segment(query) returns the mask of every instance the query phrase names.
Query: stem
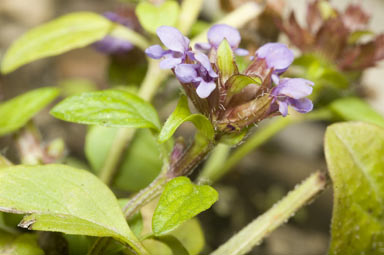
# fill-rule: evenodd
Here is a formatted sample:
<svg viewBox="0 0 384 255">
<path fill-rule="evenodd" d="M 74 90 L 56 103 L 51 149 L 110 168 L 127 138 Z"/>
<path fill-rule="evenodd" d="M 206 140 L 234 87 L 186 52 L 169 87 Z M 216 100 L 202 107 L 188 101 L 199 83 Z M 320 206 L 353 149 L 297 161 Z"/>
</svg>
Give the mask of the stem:
<svg viewBox="0 0 384 255">
<path fill-rule="evenodd" d="M 184 0 L 181 5 L 181 9 L 179 17 L 178 28 L 182 33 L 187 35 L 189 33 L 192 26 L 199 14 L 203 3 L 203 0 Z"/>
<path fill-rule="evenodd" d="M 240 28 L 250 21 L 251 20 L 257 17 L 261 14 L 264 9 L 264 6 L 253 2 L 249 2 L 244 4 L 227 15 L 222 19 L 216 22 L 215 24 L 226 24 L 236 28 Z M 196 43 L 197 42 L 206 42 L 207 40 L 206 35 L 208 31 L 208 29 L 207 29 L 194 38 L 191 42 L 192 45 Z"/>
<path fill-rule="evenodd" d="M 296 211 L 310 202 L 326 187 L 327 179 L 324 173 L 316 172 L 309 177 L 298 186 L 285 197 L 265 213 L 257 218 L 229 240 L 209 255 L 240 255 L 245 254 L 251 250 L 253 246 L 260 244 L 263 239 L 270 233 L 278 227 L 286 222 Z"/>
</svg>

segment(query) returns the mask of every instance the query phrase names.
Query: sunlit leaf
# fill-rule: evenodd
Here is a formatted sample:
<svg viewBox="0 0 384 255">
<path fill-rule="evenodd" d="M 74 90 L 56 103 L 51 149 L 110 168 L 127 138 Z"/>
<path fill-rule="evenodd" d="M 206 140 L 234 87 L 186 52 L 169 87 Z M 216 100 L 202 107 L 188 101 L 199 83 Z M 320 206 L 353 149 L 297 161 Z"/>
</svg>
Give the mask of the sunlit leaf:
<svg viewBox="0 0 384 255">
<path fill-rule="evenodd" d="M 32 230 L 57 231 L 69 234 L 74 234 L 96 236 L 108 236 L 131 245 L 137 250 L 142 250 L 142 247 L 128 226 L 116 198 L 106 185 L 88 171 L 80 170 L 64 165 L 46 165 L 42 166 L 16 166 L 5 168 L 0 171 L 0 210 L 20 214 L 26 214 L 19 226 Z"/>
<path fill-rule="evenodd" d="M 157 236 L 163 235 L 174 229 L 182 223 L 193 217 L 203 211 L 208 209 L 218 198 L 218 193 L 211 187 L 207 185 L 195 185 L 186 177 L 177 177 L 166 184 L 165 188 L 162 194 L 158 205 L 154 213 L 152 224 L 153 233 Z"/>
<path fill-rule="evenodd" d="M 136 10 L 136 14 L 143 28 L 150 32 L 155 34 L 158 27 L 163 25 L 168 26 L 175 26 L 178 19 L 179 13 L 179 4 L 175 1 L 166 1 L 160 5 L 155 5 L 151 3 L 147 2 L 142 2 L 137 5 Z"/>
<path fill-rule="evenodd" d="M 379 126 L 384 127 L 384 117 L 378 113 L 367 103 L 361 99 L 354 97 L 348 98 L 342 98 L 335 101 L 330 104 L 330 109 L 337 115 L 343 119 L 346 120 L 362 121 L 378 125 Z"/>
<path fill-rule="evenodd" d="M 111 22 L 100 15 L 88 12 L 78 12 L 69 14 L 61 17 L 35 28 L 33 28 L 12 44 L 12 45 L 5 54 L 1 67 L 2 73 L 8 73 L 23 65 L 42 58 L 58 55 L 73 49 L 80 48 L 88 45 L 103 38 L 108 33 L 111 28 Z"/>
<path fill-rule="evenodd" d="M 384 129 L 374 125 L 360 122 L 348 122 L 346 123 L 335 124 L 328 127 L 325 138 L 325 151 L 328 167 L 333 184 L 334 192 L 334 203 L 331 230 L 331 241 L 329 255 L 346 254 L 363 254 L 376 255 L 383 254 L 384 248 L 384 141 Z"/>
<path fill-rule="evenodd" d="M 56 88 L 47 87 L 34 90 L 21 95 L 0 104 L 0 135 L 8 134 L 22 127 L 36 114 L 45 107 L 56 98 L 59 92 Z"/>
<path fill-rule="evenodd" d="M 201 114 L 191 114 L 188 105 L 188 100 L 186 96 L 182 95 L 175 110 L 169 117 L 160 132 L 159 137 L 159 142 L 164 142 L 170 138 L 181 124 L 187 121 L 191 121 L 199 131 L 201 135 L 205 136 L 209 140 L 213 139 L 214 135 L 214 131 L 211 123 L 208 118 Z"/>
<path fill-rule="evenodd" d="M 234 55 L 232 50 L 231 47 L 226 39 L 224 39 L 220 44 L 217 51 L 217 64 L 219 71 L 221 75 L 220 76 L 223 82 L 225 82 L 229 77 L 233 75 L 237 72 L 237 68 L 235 63 L 234 60 Z"/>
<path fill-rule="evenodd" d="M 89 92 L 67 98 L 54 107 L 51 111 L 51 114 L 55 117 L 67 121 L 84 124 L 120 127 L 145 128 L 151 128 L 157 130 L 160 126 L 158 117 L 156 111 L 151 104 L 145 101 L 133 93 L 121 90 L 107 90 L 103 91 Z"/>
</svg>

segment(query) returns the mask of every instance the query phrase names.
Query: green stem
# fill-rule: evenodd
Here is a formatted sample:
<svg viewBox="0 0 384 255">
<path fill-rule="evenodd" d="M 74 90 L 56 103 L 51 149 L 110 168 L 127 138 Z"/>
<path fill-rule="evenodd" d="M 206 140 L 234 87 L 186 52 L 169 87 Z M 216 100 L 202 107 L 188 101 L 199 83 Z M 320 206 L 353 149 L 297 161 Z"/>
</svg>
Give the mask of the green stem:
<svg viewBox="0 0 384 255">
<path fill-rule="evenodd" d="M 293 216 L 296 211 L 311 201 L 326 187 L 327 179 L 324 173 L 316 172 L 309 177 L 269 210 L 249 224 L 238 233 L 212 253 L 209 255 L 242 255 L 247 253 L 256 245 L 260 244 L 265 237 L 278 227 L 286 222 L 289 218 Z"/>
</svg>

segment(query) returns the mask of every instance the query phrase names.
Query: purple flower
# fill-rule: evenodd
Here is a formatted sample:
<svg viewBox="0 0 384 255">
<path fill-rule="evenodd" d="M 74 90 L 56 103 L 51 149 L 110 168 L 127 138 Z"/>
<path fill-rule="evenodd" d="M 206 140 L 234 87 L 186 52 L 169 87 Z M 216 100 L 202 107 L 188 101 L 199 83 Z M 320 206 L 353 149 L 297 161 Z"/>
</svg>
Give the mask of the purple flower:
<svg viewBox="0 0 384 255">
<path fill-rule="evenodd" d="M 101 40 L 95 43 L 94 42 L 94 47 L 98 50 L 105 53 L 110 54 L 118 54 L 127 52 L 133 49 L 134 45 L 128 41 L 123 39 L 118 38 L 107 35 Z M 105 17 L 113 22 L 115 22 L 127 27 L 133 28 L 134 24 L 130 19 L 113 12 L 107 12 L 103 14 Z"/>
<path fill-rule="evenodd" d="M 221 42 L 225 39 L 226 39 L 231 47 L 237 55 L 242 56 L 248 55 L 250 53 L 246 50 L 241 48 L 238 48 L 239 44 L 240 44 L 241 38 L 240 34 L 238 30 L 228 25 L 222 24 L 216 24 L 218 25 L 213 25 L 209 30 L 207 35 L 209 43 L 196 43 L 195 48 L 199 50 L 208 51 L 212 48 L 218 48 Z"/>
<path fill-rule="evenodd" d="M 176 76 L 181 83 L 190 83 L 196 86 L 196 91 L 197 95 L 201 98 L 207 98 L 212 92 L 216 87 L 215 78 L 219 77 L 212 68 L 211 64 L 208 58 L 205 54 L 201 53 L 196 53 L 195 58 L 197 62 L 196 64 L 180 64 L 175 67 L 175 72 Z"/>
<path fill-rule="evenodd" d="M 179 64 L 184 63 L 187 57 L 193 59 L 193 54 L 190 50 L 189 45 L 189 39 L 183 35 L 180 31 L 173 27 L 167 26 L 161 26 L 156 30 L 157 34 L 161 41 L 169 50 L 165 50 L 159 45 L 155 45 L 151 46 L 144 51 L 150 57 L 154 59 L 159 59 L 164 57 L 160 64 L 160 68 L 165 69 L 170 69 L 175 67 Z"/>
<path fill-rule="evenodd" d="M 265 59 L 268 67 L 274 69 L 274 73 L 272 76 L 272 80 L 277 84 L 279 84 L 279 75 L 286 71 L 293 61 L 294 59 L 294 55 L 292 51 L 284 44 L 280 43 L 266 43 L 256 51 L 256 57 L 258 58 Z"/>
<path fill-rule="evenodd" d="M 306 98 L 308 96 L 312 93 L 312 87 L 314 83 L 308 80 L 300 78 L 286 78 L 281 80 L 280 80 L 278 85 L 272 89 L 271 95 L 276 103 L 278 104 L 279 112 L 285 117 L 288 113 L 288 105 L 290 105 L 297 111 L 301 113 L 306 113 L 312 110 L 313 105 L 310 99 Z"/>
</svg>

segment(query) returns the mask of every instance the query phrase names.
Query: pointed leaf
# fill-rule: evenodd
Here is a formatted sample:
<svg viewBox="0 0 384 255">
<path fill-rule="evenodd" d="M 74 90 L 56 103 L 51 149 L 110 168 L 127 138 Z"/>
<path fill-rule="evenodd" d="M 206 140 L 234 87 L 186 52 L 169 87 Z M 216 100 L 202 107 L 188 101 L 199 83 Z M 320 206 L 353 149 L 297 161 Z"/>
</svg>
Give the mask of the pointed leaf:
<svg viewBox="0 0 384 255">
<path fill-rule="evenodd" d="M 8 134 L 22 127 L 36 114 L 45 107 L 56 98 L 59 92 L 56 88 L 47 87 L 34 90 L 21 95 L 0 104 L 0 135 Z"/>
<path fill-rule="evenodd" d="M 191 121 L 195 126 L 198 130 L 201 135 L 210 140 L 214 139 L 214 130 L 212 125 L 208 118 L 201 114 L 191 114 L 188 105 L 188 100 L 186 96 L 182 95 L 179 100 L 178 104 L 174 112 L 170 116 L 167 120 L 160 132 L 159 137 L 159 142 L 164 142 L 170 138 L 181 124 L 187 121 Z"/>
<path fill-rule="evenodd" d="M 208 209 L 218 198 L 218 193 L 211 187 L 207 185 L 195 185 L 186 177 L 177 177 L 166 184 L 165 188 L 160 198 L 159 203 L 154 213 L 152 224 L 153 233 L 157 236 L 163 235 L 174 229 L 182 223 L 190 219 L 203 211 Z"/>
<path fill-rule="evenodd" d="M 367 103 L 361 99 L 354 97 L 346 98 L 339 99 L 330 104 L 330 109 L 344 120 L 349 120 L 362 121 L 378 125 L 379 126 L 384 127 L 384 117 L 378 113 Z"/>
<path fill-rule="evenodd" d="M 331 125 L 326 131 L 325 142 L 325 151 L 328 167 L 333 184 L 334 192 L 334 205 L 331 229 L 331 241 L 329 255 L 343 254 L 367 254 L 374 255 L 383 254 L 384 246 L 384 184 L 383 180 L 384 174 L 384 129 L 377 126 L 360 122 L 350 122 Z"/>
<path fill-rule="evenodd" d="M 0 171 L 0 210 L 7 212 L 26 214 L 19 226 L 33 230 L 56 231 L 72 234 L 96 236 L 108 236 L 129 244 L 137 251 L 141 251 L 142 247 L 127 225 L 124 216 L 114 195 L 105 184 L 89 172 L 62 165 L 45 165 L 43 166 L 16 166 L 4 168 Z"/>
<path fill-rule="evenodd" d="M 2 73 L 8 73 L 23 65 L 42 58 L 58 55 L 73 49 L 80 48 L 88 45 L 103 38 L 108 33 L 111 28 L 111 22 L 105 18 L 97 14 L 88 12 L 78 12 L 65 15 L 31 30 L 18 39 L 8 50 L 5 54 L 1 67 Z"/>
<path fill-rule="evenodd" d="M 217 52 L 217 64 L 220 74 L 223 83 L 225 83 L 229 77 L 237 73 L 237 67 L 234 61 L 234 56 L 231 47 L 226 39 L 224 39 L 219 46 Z"/>
<path fill-rule="evenodd" d="M 225 86 L 228 90 L 227 89 L 226 103 L 228 103 L 232 97 L 250 84 L 261 85 L 261 79 L 257 77 L 252 78 L 248 76 L 240 74 L 231 76 L 227 81 L 226 80 Z"/>
<path fill-rule="evenodd" d="M 175 1 L 166 1 L 160 5 L 155 5 L 151 3 L 147 2 L 142 2 L 137 5 L 136 10 L 136 14 L 141 24 L 145 30 L 154 34 L 156 33 L 156 29 L 160 26 L 175 26 L 177 21 L 179 17 L 179 4 Z"/>
<path fill-rule="evenodd" d="M 151 104 L 145 101 L 133 93 L 121 90 L 106 90 L 104 91 L 90 92 L 70 97 L 62 101 L 51 110 L 51 114 L 55 117 L 66 121 L 84 124 L 120 127 L 145 128 L 151 128 L 157 130 L 160 126 L 158 116 L 156 111 Z"/>
</svg>

